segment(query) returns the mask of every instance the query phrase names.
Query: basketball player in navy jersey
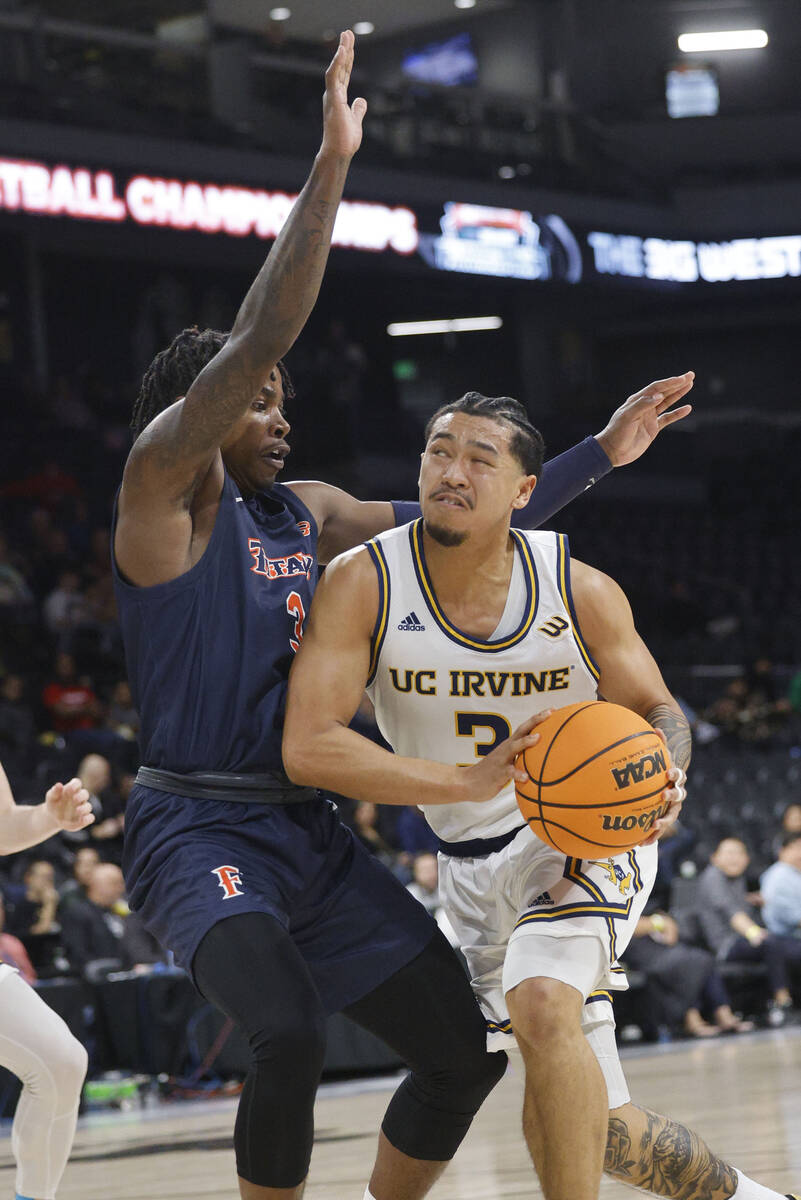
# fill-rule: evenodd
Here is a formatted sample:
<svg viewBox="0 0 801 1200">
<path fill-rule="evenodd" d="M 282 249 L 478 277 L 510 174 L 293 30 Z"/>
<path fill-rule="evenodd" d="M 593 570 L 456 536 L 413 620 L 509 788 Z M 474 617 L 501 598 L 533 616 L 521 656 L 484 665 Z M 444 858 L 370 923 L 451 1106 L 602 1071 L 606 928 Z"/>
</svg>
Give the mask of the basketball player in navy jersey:
<svg viewBox="0 0 801 1200">
<path fill-rule="evenodd" d="M 423 519 L 390 531 L 330 563 L 314 600 L 306 636 L 292 668 L 283 744 L 285 766 L 292 780 L 380 803 L 420 806 L 440 839 L 440 896 L 468 961 L 477 997 L 486 1017 L 489 1049 L 515 1037 L 525 1063 L 524 1133 L 547 1200 L 589 1200 L 597 1196 L 603 1170 L 627 1183 L 683 1200 L 778 1198 L 715 1157 L 693 1132 L 631 1103 L 616 1049 L 610 990 L 622 985 L 615 959 L 631 935 L 656 873 L 657 837 L 678 815 L 690 752 L 689 726 L 634 627 L 630 608 L 618 585 L 597 570 L 571 561 L 564 535 L 510 530 L 511 513 L 526 507 L 542 465 L 542 441 L 518 401 L 472 393 L 439 411 L 430 421 L 419 480 Z M 646 843 L 627 853 L 591 861 L 568 858 L 535 837 L 520 816 L 512 781 L 528 779 L 507 757 L 506 779 L 494 798 L 476 804 L 466 760 L 486 761 L 532 734 L 531 709 L 595 700 L 599 694 L 638 712 L 662 732 L 671 756 L 670 785 L 654 803 L 669 809 Z M 396 752 L 384 750 L 348 727 L 366 686 L 381 730 Z M 393 1196 L 371 1185 L 369 1196 Z"/>
<path fill-rule="evenodd" d="M 24 1086 L 15 1113 L 11 1136 L 12 1152 L 17 1163 L 15 1200 L 54 1200 L 72 1146 L 82 1087 L 88 1063 L 87 1052 L 63 1021 L 21 977 L 13 963 L 0 961 L 0 1064 L 19 1076 Z M 61 830 L 75 833 L 89 826 L 94 820 L 88 793 L 77 779 L 52 785 L 43 803 L 33 806 L 16 806 L 5 773 L 0 765 L 0 855 L 10 855 L 42 843 Z"/>
<path fill-rule="evenodd" d="M 323 142 L 310 176 L 228 334 L 185 330 L 147 371 L 134 414 L 135 439 L 117 501 L 113 539 L 115 584 L 131 685 L 140 711 L 142 763 L 127 809 L 124 867 L 130 903 L 148 927 L 191 973 L 200 991 L 239 1024 L 252 1046 L 254 1065 L 243 1090 L 234 1134 L 240 1195 L 246 1200 L 289 1200 L 301 1194 L 310 1161 L 314 1095 L 322 1067 L 326 1015 L 342 1009 L 395 1048 L 412 1069 L 384 1118 L 375 1176 L 380 1200 L 415 1200 L 454 1153 L 482 1100 L 503 1072 L 506 1056 L 486 1050 L 483 1021 L 455 956 L 429 919 L 394 878 L 356 843 L 331 806 L 312 790 L 292 786 L 283 771 L 280 746 L 288 667 L 299 646 L 316 579 L 318 557 L 324 560 L 419 512 L 416 506 L 361 502 L 323 483 L 276 483 L 288 451 L 284 401 L 292 392 L 281 359 L 301 330 L 317 296 L 349 162 L 360 145 L 364 100 L 347 101 L 354 35 L 346 31 L 326 76 Z M 685 415 L 689 406 L 673 407 L 693 385 L 690 373 L 646 388 L 620 408 L 598 440 L 589 438 L 546 471 L 540 503 L 522 516 L 535 525 L 610 468 L 636 458 L 663 428 Z M 469 777 L 476 801 L 496 793 L 515 749 L 527 744 L 527 733 L 478 764 Z"/>
</svg>

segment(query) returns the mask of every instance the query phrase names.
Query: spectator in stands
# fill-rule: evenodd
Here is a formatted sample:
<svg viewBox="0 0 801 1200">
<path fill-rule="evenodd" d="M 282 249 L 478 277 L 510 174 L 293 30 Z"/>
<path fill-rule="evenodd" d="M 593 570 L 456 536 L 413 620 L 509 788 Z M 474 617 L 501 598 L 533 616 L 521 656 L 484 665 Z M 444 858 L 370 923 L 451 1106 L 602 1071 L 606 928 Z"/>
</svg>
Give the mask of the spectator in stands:
<svg viewBox="0 0 801 1200">
<path fill-rule="evenodd" d="M 124 883 L 121 869 L 113 864 L 98 863 L 91 871 L 87 885 L 85 899 L 75 901 L 64 913 L 64 942 L 71 965 L 79 974 L 84 974 L 91 963 L 100 960 L 113 960 L 117 970 L 126 966 L 124 945 L 124 922 L 128 907 L 124 905 Z"/>
<path fill-rule="evenodd" d="M 19 938 L 5 931 L 5 905 L 2 893 L 0 893 L 0 962 L 17 969 L 25 982 L 32 985 L 37 981 L 37 976 L 24 945 Z"/>
<path fill-rule="evenodd" d="M 783 940 L 794 939 L 801 949 L 801 831 L 785 834 L 777 861 L 761 876 L 761 890 L 763 898 L 763 917 L 766 927 L 772 935 Z"/>
<path fill-rule="evenodd" d="M 669 828 L 660 840 L 657 871 L 649 902 L 655 907 L 669 908 L 672 882 L 679 872 L 684 860 L 690 857 L 690 851 L 696 840 L 696 835 L 694 831 L 677 822 Z"/>
<path fill-rule="evenodd" d="M 356 804 L 352 817 L 352 828 L 355 836 L 366 848 L 369 852 L 375 855 L 386 865 L 392 868 L 397 854 L 378 828 L 378 809 L 376 805 L 367 801 L 361 801 Z"/>
<path fill-rule="evenodd" d="M 75 659 L 69 654 L 59 651 L 55 657 L 53 675 L 42 691 L 42 701 L 47 713 L 48 728 L 58 732 L 67 733 L 77 730 L 96 728 L 101 712 L 101 705 L 87 676 L 78 677 Z"/>
<path fill-rule="evenodd" d="M 87 614 L 87 604 L 81 585 L 81 576 L 75 568 L 68 568 L 59 574 L 57 586 L 48 594 L 43 603 L 42 610 L 44 624 L 60 648 L 69 650 L 70 646 L 69 634 L 83 623 Z"/>
<path fill-rule="evenodd" d="M 768 1015 L 769 1023 L 776 1026 L 784 1024 L 792 1013 L 792 997 L 789 986 L 788 963 L 793 961 L 801 963 L 801 939 L 793 945 L 789 940 L 775 938 L 759 921 L 757 911 L 747 893 L 746 873 L 750 860 L 748 849 L 741 839 L 727 836 L 719 844 L 711 857 L 710 863 L 700 875 L 696 897 L 696 912 L 701 931 L 708 947 L 720 961 L 760 962 L 766 965 L 771 996 Z"/>
<path fill-rule="evenodd" d="M 88 883 L 94 869 L 100 862 L 100 857 L 98 851 L 94 846 L 85 845 L 79 847 L 75 854 L 73 863 L 72 877 L 65 882 L 59 890 L 59 906 L 58 911 L 59 917 L 63 919 L 64 912 L 75 902 L 86 899 Z"/>
<path fill-rule="evenodd" d="M 407 889 L 427 910 L 435 919 L 439 927 L 452 946 L 458 947 L 458 938 L 443 908 L 438 885 L 438 863 L 436 855 L 428 850 L 415 855 L 412 864 L 412 881 L 407 885 Z"/>
<path fill-rule="evenodd" d="M 635 928 L 634 936 L 623 956 L 623 962 L 645 974 L 648 980 L 653 982 L 652 997 L 658 1024 L 667 1026 L 670 1030 L 701 1038 L 716 1036 L 724 1032 L 739 1033 L 753 1031 L 753 1023 L 742 1020 L 733 1012 L 728 994 L 712 955 L 703 949 L 685 944 L 681 941 L 677 922 L 666 912 L 654 911 L 641 917 Z M 702 1014 L 702 1010 L 712 1015 L 713 1023 L 709 1023 Z"/>
<path fill-rule="evenodd" d="M 55 875 L 52 863 L 41 858 L 30 862 L 24 873 L 22 889 L 9 905 L 8 916 L 8 929 L 22 941 L 39 977 L 48 977 L 58 973 L 67 964 L 62 962 L 60 951 L 60 936 L 61 928 L 56 917 L 59 899 L 55 884 Z M 13 894 L 10 888 L 7 893 L 7 899 L 11 902 Z"/>
<path fill-rule="evenodd" d="M 89 753 L 81 760 L 76 775 L 88 793 L 95 821 L 88 829 L 75 834 L 63 834 L 61 838 L 73 845 L 87 845 L 94 842 L 102 842 L 105 859 L 117 862 L 121 861 L 124 823 L 123 802 L 113 785 L 112 768 L 108 759 L 98 753 Z"/>
<path fill-rule="evenodd" d="M 152 937 L 144 930 L 135 914 L 131 914 L 124 897 L 124 881 L 120 868 L 114 864 L 100 862 L 90 871 L 85 900 L 76 900 L 64 913 L 64 940 L 72 967 L 82 975 L 91 977 L 96 973 L 104 973 L 110 970 L 127 970 L 165 960 L 164 953 Z"/>
<path fill-rule="evenodd" d="M 135 739 L 139 729 L 139 718 L 137 710 L 134 706 L 128 681 L 122 678 L 113 687 L 106 715 L 106 726 L 118 735 L 127 739 Z"/>
<path fill-rule="evenodd" d="M 10 615 L 24 613 L 29 609 L 33 602 L 33 595 L 24 576 L 13 561 L 9 549 L 7 540 L 4 534 L 0 532 L 0 608 L 3 612 L 5 618 Z"/>
<path fill-rule="evenodd" d="M 801 833 L 801 803 L 794 802 L 788 805 L 785 809 L 782 815 L 781 827 L 783 834 L 797 833 Z"/>
<path fill-rule="evenodd" d="M 12 779 L 31 770 L 36 739 L 36 726 L 32 709 L 26 701 L 24 680 L 20 674 L 6 674 L 0 682 L 0 759 L 4 762 L 7 773 Z"/>
<path fill-rule="evenodd" d="M 778 857 L 787 834 L 801 833 L 801 803 L 793 802 L 786 806 L 782 814 L 780 828 L 773 844 L 773 852 Z"/>
<path fill-rule="evenodd" d="M 727 686 L 724 695 L 715 700 L 704 712 L 703 719 L 719 729 L 723 735 L 733 739 L 739 739 L 746 709 L 748 692 L 747 681 L 741 677 L 731 681 Z"/>
</svg>

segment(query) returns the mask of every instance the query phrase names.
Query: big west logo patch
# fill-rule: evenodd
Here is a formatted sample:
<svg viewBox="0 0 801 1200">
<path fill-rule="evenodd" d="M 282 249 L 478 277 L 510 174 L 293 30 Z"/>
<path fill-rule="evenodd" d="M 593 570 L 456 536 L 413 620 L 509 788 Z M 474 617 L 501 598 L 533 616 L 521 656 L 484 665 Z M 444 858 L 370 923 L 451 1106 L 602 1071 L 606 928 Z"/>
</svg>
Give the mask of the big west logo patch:
<svg viewBox="0 0 801 1200">
<path fill-rule="evenodd" d="M 619 768 L 612 767 L 611 769 L 617 788 L 621 790 L 628 788 L 633 784 L 642 782 L 667 769 L 664 751 L 658 750 L 654 753 L 642 755 L 639 759 L 634 760 Z"/>
</svg>

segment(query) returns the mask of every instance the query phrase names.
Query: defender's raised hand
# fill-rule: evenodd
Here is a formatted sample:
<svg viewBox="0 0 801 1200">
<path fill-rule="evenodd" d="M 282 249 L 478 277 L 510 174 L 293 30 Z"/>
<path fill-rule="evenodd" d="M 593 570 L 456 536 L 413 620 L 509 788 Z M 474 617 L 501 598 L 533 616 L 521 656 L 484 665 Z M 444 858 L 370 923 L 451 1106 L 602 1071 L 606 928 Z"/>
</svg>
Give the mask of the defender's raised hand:
<svg viewBox="0 0 801 1200">
<path fill-rule="evenodd" d="M 323 102 L 324 128 L 321 153 L 330 153 L 351 158 L 360 147 L 362 135 L 362 122 L 368 105 L 364 98 L 358 96 L 349 107 L 348 89 L 354 56 L 354 34 L 348 29 L 341 34 L 338 48 L 325 76 L 325 90 Z"/>
<path fill-rule="evenodd" d="M 615 468 L 633 462 L 644 453 L 663 429 L 687 416 L 693 408 L 689 403 L 676 409 L 672 407 L 690 391 L 694 382 L 694 372 L 690 371 L 682 375 L 654 382 L 630 397 L 612 415 L 606 427 L 596 438 Z"/>
</svg>

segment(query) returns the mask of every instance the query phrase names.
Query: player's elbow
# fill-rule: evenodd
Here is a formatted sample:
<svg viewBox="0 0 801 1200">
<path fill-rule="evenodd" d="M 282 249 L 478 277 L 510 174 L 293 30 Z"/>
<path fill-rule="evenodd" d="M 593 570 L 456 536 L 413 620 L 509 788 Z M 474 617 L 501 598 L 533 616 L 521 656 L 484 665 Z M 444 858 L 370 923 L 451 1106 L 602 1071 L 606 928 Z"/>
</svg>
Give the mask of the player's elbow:
<svg viewBox="0 0 801 1200">
<path fill-rule="evenodd" d="M 320 781 L 315 777 L 314 766 L 315 757 L 313 752 L 311 739 L 301 733 L 293 727 L 285 728 L 282 744 L 282 754 L 284 769 L 291 782 L 299 786 L 313 786 Z"/>
</svg>

